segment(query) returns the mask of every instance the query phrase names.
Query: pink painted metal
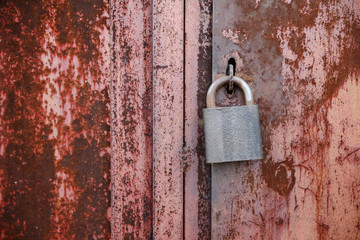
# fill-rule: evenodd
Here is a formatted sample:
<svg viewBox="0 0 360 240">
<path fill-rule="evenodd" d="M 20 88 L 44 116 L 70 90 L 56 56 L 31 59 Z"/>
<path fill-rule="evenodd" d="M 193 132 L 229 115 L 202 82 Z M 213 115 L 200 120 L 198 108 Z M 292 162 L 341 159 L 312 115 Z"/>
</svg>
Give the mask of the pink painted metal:
<svg viewBox="0 0 360 240">
<path fill-rule="evenodd" d="M 154 113 L 153 122 L 153 156 L 154 160 L 153 164 L 154 208 L 153 220 L 154 226 L 153 231 L 154 235 L 154 239 L 183 239 L 183 158 L 183 141 L 184 88 L 183 73 L 184 63 L 183 59 L 184 43 L 184 10 L 183 1 L 178 0 L 172 1 L 168 1 L 154 0 L 153 5 L 153 115 Z"/>
<path fill-rule="evenodd" d="M 122 1 L 114 0 L 110 2 L 111 53 L 111 135 L 112 151 L 111 155 L 112 203 L 112 239 L 151 239 L 152 233 L 152 47 L 151 34 L 152 30 L 151 19 L 151 1 Z"/>
</svg>

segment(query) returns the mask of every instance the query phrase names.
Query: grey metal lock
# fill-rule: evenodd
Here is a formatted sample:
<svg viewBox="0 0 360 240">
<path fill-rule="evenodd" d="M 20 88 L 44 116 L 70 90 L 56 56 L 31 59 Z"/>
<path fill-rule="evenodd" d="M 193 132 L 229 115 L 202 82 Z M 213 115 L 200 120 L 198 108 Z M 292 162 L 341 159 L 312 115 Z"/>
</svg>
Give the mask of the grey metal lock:
<svg viewBox="0 0 360 240">
<path fill-rule="evenodd" d="M 262 144 L 261 139 L 258 106 L 254 104 L 251 90 L 247 83 L 241 78 L 234 76 L 232 78 L 229 76 L 225 76 L 213 82 L 211 86 L 209 87 L 206 100 L 207 108 L 203 109 L 205 129 L 205 137 L 206 159 L 208 163 L 213 163 L 228 162 L 248 160 L 262 159 Z M 246 103 L 247 104 L 242 106 L 220 107 L 216 107 L 215 100 L 216 92 L 224 85 L 230 81 L 230 79 L 244 92 Z"/>
</svg>

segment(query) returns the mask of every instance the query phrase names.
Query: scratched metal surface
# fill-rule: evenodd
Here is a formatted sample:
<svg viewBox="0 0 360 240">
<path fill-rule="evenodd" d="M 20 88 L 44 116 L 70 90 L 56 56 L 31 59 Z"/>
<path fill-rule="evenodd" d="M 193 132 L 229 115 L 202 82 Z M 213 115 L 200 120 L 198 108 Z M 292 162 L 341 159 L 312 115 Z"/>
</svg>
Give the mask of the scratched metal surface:
<svg viewBox="0 0 360 240">
<path fill-rule="evenodd" d="M 212 229 L 212 239 L 358 239 L 360 235 L 359 157 L 360 143 L 360 87 L 358 82 L 360 77 L 360 1 L 292 1 L 262 0 L 246 1 L 215 1 L 213 22 L 218 20 L 219 27 L 214 29 L 214 37 L 229 43 L 222 50 L 220 45 L 213 51 L 219 51 L 218 64 L 226 64 L 229 56 L 221 55 L 230 50 L 237 62 L 237 68 L 249 81 L 254 93 L 255 101 L 259 106 L 262 129 L 264 156 L 263 161 L 220 164 L 213 167 L 213 192 Z M 226 67 L 220 66 L 215 74 L 223 74 Z"/>
<path fill-rule="evenodd" d="M 110 205 L 110 102 L 108 93 L 109 61 L 108 3 L 104 1 L 67 0 L 63 1 L 5 1 L 0 1 L 0 182 L 0 239 L 110 239 L 109 209 Z"/>
<path fill-rule="evenodd" d="M 111 55 L 111 137 L 112 151 L 111 155 L 112 197 L 112 239 L 151 239 L 152 235 L 152 40 L 151 1 L 127 1 L 111 0 L 110 5 Z"/>
</svg>

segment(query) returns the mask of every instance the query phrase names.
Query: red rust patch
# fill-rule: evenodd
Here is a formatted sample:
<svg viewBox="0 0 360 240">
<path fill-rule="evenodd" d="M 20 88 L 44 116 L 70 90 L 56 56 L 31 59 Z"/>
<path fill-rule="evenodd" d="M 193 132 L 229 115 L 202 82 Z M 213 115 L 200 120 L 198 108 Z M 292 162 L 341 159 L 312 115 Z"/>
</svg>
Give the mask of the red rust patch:
<svg viewBox="0 0 360 240">
<path fill-rule="evenodd" d="M 1 192 L 2 198 L 0 216 L 0 237 L 17 238 L 47 239 L 55 237 L 70 239 L 101 238 L 110 238 L 110 228 L 107 212 L 110 205 L 109 196 L 109 152 L 110 148 L 109 121 L 109 103 L 108 88 L 102 70 L 104 56 L 100 49 L 104 47 L 100 36 L 102 31 L 107 31 L 106 21 L 107 3 L 102 1 L 69 1 L 64 2 L 50 1 L 1 1 L 0 6 L 1 59 L 0 104 L 0 150 L 0 168 Z M 65 198 L 61 197 L 63 181 L 73 189 L 68 203 L 63 202 Z M 48 88 L 52 88 L 51 97 L 60 96 L 57 107 L 44 100 Z M 47 66 L 44 61 L 44 56 L 52 59 L 54 65 Z M 65 172 L 70 178 L 60 180 L 58 172 Z M 55 45 L 48 41 L 55 36 Z M 94 89 L 95 83 L 101 87 Z M 73 63 L 78 58 L 79 64 Z M 72 119 L 68 124 L 67 119 Z"/>
</svg>

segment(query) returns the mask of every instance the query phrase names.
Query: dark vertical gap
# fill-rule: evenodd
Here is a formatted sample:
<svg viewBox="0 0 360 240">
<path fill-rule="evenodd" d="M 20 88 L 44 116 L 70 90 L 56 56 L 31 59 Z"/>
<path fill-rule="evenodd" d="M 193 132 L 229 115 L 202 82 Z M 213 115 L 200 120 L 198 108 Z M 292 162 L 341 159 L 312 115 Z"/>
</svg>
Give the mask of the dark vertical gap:
<svg viewBox="0 0 360 240">
<path fill-rule="evenodd" d="M 185 153 L 186 155 L 186 141 L 185 137 L 186 117 L 186 111 L 185 113 L 186 107 L 186 84 L 185 77 L 186 61 L 185 63 L 186 57 L 186 53 L 185 49 L 186 45 L 185 43 L 186 39 L 186 1 L 184 0 L 183 3 L 183 154 Z M 186 174 L 184 170 L 183 171 L 183 239 L 185 239 L 185 180 Z M 183 165 L 183 169 L 187 168 L 186 167 L 185 165 L 186 163 L 186 156 L 182 156 Z"/>
</svg>

